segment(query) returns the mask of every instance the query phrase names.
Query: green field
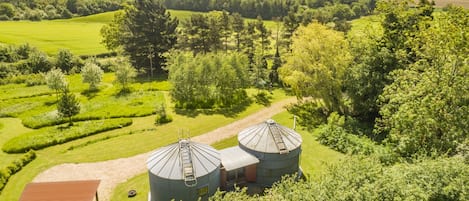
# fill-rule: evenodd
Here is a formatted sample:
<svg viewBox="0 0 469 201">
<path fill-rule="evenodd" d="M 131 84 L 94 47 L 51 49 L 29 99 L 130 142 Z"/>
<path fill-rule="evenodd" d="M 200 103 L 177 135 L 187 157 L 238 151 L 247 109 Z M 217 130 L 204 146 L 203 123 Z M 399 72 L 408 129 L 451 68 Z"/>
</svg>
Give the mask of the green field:
<svg viewBox="0 0 469 201">
<path fill-rule="evenodd" d="M 45 52 L 50 55 L 55 55 L 61 49 L 69 49 L 74 55 L 94 55 L 109 52 L 101 43 L 101 39 L 100 31 L 101 27 L 112 20 L 114 13 L 120 11 L 116 11 L 81 17 L 64 20 L 46 20 L 38 22 L 26 21 L 0 21 L 0 43 L 9 44 L 22 44 L 27 43 Z M 172 16 L 177 17 L 180 21 L 188 18 L 193 14 L 199 12 L 173 10 L 169 10 Z M 275 28 L 275 23 L 272 21 L 266 21 L 266 26 L 271 29 Z"/>
</svg>

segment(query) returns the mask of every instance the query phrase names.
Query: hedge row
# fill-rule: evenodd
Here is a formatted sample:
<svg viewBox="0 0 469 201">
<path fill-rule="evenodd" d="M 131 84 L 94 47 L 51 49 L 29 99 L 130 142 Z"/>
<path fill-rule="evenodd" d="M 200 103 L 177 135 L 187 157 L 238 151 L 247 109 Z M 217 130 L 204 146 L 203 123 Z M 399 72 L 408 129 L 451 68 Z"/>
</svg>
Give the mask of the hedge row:
<svg viewBox="0 0 469 201">
<path fill-rule="evenodd" d="M 65 127 L 61 126 L 44 128 L 18 136 L 6 142 L 2 148 L 3 151 L 9 153 L 22 153 L 30 149 L 39 150 L 51 146 L 68 142 L 74 140 L 102 132 L 128 126 L 132 124 L 132 120 L 127 118 L 121 118 L 117 119 L 110 119 L 93 121 L 79 122 L 70 127 Z"/>
<path fill-rule="evenodd" d="M 68 119 L 58 118 L 54 116 L 49 115 L 49 116 L 41 114 L 42 115 L 34 116 L 34 118 L 27 118 L 22 120 L 22 124 L 26 127 L 34 129 L 37 129 L 45 127 L 53 126 L 66 123 L 68 122 Z M 107 116 L 107 118 L 112 119 L 117 119 L 128 118 L 148 116 L 154 114 L 154 111 L 149 110 L 149 111 L 139 113 L 121 114 L 111 115 Z M 87 121 L 98 120 L 102 119 L 102 116 L 89 116 L 85 114 L 82 117 L 80 113 L 79 115 L 72 117 L 73 122 Z"/>
<path fill-rule="evenodd" d="M 11 176 L 18 172 L 26 165 L 32 161 L 36 158 L 36 153 L 32 150 L 31 150 L 25 154 L 20 158 L 14 161 L 5 167 L 1 169 L 0 170 L 0 192 L 1 192 Z"/>
</svg>

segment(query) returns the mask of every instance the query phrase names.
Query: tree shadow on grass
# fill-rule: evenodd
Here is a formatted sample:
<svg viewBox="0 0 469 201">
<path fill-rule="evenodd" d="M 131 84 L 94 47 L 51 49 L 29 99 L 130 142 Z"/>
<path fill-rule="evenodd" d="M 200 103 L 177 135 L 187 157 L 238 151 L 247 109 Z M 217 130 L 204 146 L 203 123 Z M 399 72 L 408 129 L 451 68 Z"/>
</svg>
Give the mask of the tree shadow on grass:
<svg viewBox="0 0 469 201">
<path fill-rule="evenodd" d="M 142 74 L 135 78 L 135 82 L 138 83 L 142 84 L 144 83 L 155 82 L 167 81 L 168 79 L 168 74 L 165 72 L 155 72 L 155 75 L 153 77 L 149 77 L 146 73 L 144 74 Z"/>
<path fill-rule="evenodd" d="M 120 91 L 119 89 L 115 95 L 117 97 L 124 97 L 129 95 L 133 92 L 132 91 L 130 88 L 121 88 Z"/>
<path fill-rule="evenodd" d="M 99 92 L 99 89 L 88 89 L 80 93 L 83 95 L 87 97 L 88 99 L 89 100 L 95 98 Z"/>
<path fill-rule="evenodd" d="M 210 115 L 219 114 L 223 115 L 226 117 L 235 117 L 240 113 L 246 110 L 247 107 L 252 104 L 252 100 L 246 97 L 245 101 L 242 102 L 233 106 L 224 108 L 204 109 L 186 109 L 176 108 L 175 110 L 176 114 L 194 118 L 198 116 L 200 114 Z"/>
<path fill-rule="evenodd" d="M 47 106 L 51 106 L 55 104 L 57 104 L 58 101 L 56 100 L 52 100 L 54 101 L 48 101 L 44 102 L 44 105 Z"/>
</svg>

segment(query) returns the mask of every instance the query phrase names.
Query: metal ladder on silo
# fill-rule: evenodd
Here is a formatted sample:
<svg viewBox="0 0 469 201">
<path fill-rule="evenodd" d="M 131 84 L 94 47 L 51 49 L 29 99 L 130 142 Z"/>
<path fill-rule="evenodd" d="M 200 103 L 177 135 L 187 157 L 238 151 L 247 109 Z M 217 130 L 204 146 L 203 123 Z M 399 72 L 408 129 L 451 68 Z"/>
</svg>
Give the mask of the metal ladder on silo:
<svg viewBox="0 0 469 201">
<path fill-rule="evenodd" d="M 182 142 L 182 141 L 179 143 L 180 147 L 180 156 L 182 167 L 183 178 L 186 186 L 188 187 L 192 187 L 197 185 L 197 181 L 191 157 L 191 149 L 188 141 Z"/>
<path fill-rule="evenodd" d="M 269 126 L 268 126 L 276 145 L 278 149 L 280 154 L 288 154 L 289 152 L 281 135 L 282 135 L 278 127 L 273 124 L 269 124 Z"/>
</svg>

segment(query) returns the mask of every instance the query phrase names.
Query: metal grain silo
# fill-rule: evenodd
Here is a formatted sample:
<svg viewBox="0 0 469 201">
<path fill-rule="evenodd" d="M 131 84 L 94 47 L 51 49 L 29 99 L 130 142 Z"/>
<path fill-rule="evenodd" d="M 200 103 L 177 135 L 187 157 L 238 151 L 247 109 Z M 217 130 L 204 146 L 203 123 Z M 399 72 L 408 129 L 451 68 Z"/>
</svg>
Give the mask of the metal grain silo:
<svg viewBox="0 0 469 201">
<path fill-rule="evenodd" d="M 241 131 L 238 136 L 239 145 L 242 149 L 258 158 L 260 162 L 257 165 L 257 179 L 256 183 L 266 187 L 270 186 L 275 182 L 280 180 L 283 175 L 298 173 L 299 171 L 299 160 L 301 152 L 301 146 L 302 140 L 301 135 L 291 129 L 278 124 L 272 120 L 268 120 L 260 124 L 252 126 Z"/>
<path fill-rule="evenodd" d="M 147 161 L 147 166 L 149 173 L 150 186 L 149 201 L 182 200 L 186 201 L 202 199 L 203 200 L 208 200 L 208 197 L 214 194 L 219 186 L 220 180 L 220 153 L 209 145 L 197 143 L 187 140 L 180 140 L 179 142 L 159 149 L 150 155 Z"/>
</svg>

